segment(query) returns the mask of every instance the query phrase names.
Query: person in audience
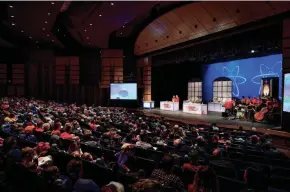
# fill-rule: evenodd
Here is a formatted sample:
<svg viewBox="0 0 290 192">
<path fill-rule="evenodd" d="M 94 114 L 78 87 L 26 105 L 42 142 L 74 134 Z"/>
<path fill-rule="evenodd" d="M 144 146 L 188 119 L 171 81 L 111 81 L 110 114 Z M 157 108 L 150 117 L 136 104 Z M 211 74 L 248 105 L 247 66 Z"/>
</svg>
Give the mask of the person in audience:
<svg viewBox="0 0 290 192">
<path fill-rule="evenodd" d="M 254 192 L 261 192 L 265 191 L 265 188 L 267 188 L 263 186 L 263 176 L 260 170 L 257 170 L 259 169 L 249 167 L 249 168 L 246 169 L 244 173 L 244 180 L 247 186 L 247 188 L 240 191 L 243 192 L 249 191 Z"/>
<path fill-rule="evenodd" d="M 3 145 L 2 151 L 4 154 L 5 155 L 10 159 L 11 159 L 16 162 L 21 162 L 22 158 L 22 154 L 20 149 L 18 148 L 17 144 L 17 140 L 13 137 L 9 137 L 4 140 Z"/>
<path fill-rule="evenodd" d="M 145 134 L 140 134 L 140 140 L 136 142 L 136 147 L 141 147 L 139 148 L 147 149 L 152 148 L 152 145 L 148 143 L 147 142 L 147 135 Z"/>
<path fill-rule="evenodd" d="M 57 122 L 56 124 L 55 122 L 54 129 L 51 133 L 51 135 L 56 135 L 60 136 L 61 134 L 61 128 L 62 126 L 60 122 Z"/>
<path fill-rule="evenodd" d="M 93 157 L 90 153 L 86 152 L 82 154 L 81 157 L 82 159 L 87 161 L 92 162 L 94 161 Z"/>
<path fill-rule="evenodd" d="M 32 134 L 35 128 L 35 126 L 30 122 L 29 122 L 25 125 L 27 125 L 22 132 L 22 133 L 27 134 Z"/>
<path fill-rule="evenodd" d="M 67 171 L 74 184 L 73 187 L 73 191 L 76 192 L 100 192 L 100 189 L 98 185 L 93 181 L 92 180 L 83 178 L 83 167 L 82 162 L 83 161 L 74 159 L 70 161 L 67 166 Z"/>
<path fill-rule="evenodd" d="M 50 191 L 55 192 L 55 191 L 64 192 L 71 192 L 72 190 L 72 182 L 69 178 L 65 176 L 60 174 L 59 169 L 55 166 L 46 166 L 41 172 L 41 176 L 48 185 L 46 186 L 49 187 Z"/>
<path fill-rule="evenodd" d="M 172 156 L 168 155 L 165 155 L 162 160 L 160 167 L 160 169 L 154 169 L 151 175 L 151 177 L 156 179 L 158 180 L 166 186 L 172 187 L 178 191 L 182 191 L 184 188 L 184 186 L 180 178 L 173 174 L 171 174 L 171 170 L 173 166 L 173 160 Z"/>
<path fill-rule="evenodd" d="M 125 192 L 125 191 L 124 187 L 121 183 L 112 181 L 112 182 L 109 183 L 109 184 L 102 187 L 101 192 Z"/>
<path fill-rule="evenodd" d="M 193 186 L 190 186 L 188 191 L 191 192 L 219 192 L 219 188 L 218 181 L 216 174 L 212 168 L 208 166 L 204 166 L 200 168 L 195 175 L 193 183 Z"/>
<path fill-rule="evenodd" d="M 32 162 L 34 158 L 35 154 L 35 153 L 34 149 L 29 147 L 26 147 L 21 150 L 22 155 L 22 159 L 21 164 L 25 166 L 28 164 L 26 163 Z"/>
<path fill-rule="evenodd" d="M 188 163 L 184 163 L 183 165 L 183 169 L 187 169 L 191 170 L 195 172 L 199 171 L 197 170 L 202 166 L 198 165 L 199 158 L 199 154 L 198 151 L 194 150 L 192 150 L 188 155 L 189 162 Z"/>
<path fill-rule="evenodd" d="M 47 142 L 40 142 L 35 148 L 36 155 L 39 157 L 43 157 L 43 156 L 47 155 L 48 151 L 50 148 L 50 144 Z"/>
<path fill-rule="evenodd" d="M 117 164 L 119 167 L 120 168 L 126 172 L 130 172 L 131 171 L 127 165 L 126 164 L 129 158 L 130 156 L 131 158 L 132 152 L 133 151 L 131 151 L 133 147 L 131 144 L 126 144 L 128 143 L 124 144 L 123 144 L 120 152 L 116 153 L 115 155 L 117 159 Z"/>
<path fill-rule="evenodd" d="M 132 185 L 132 192 L 158 192 L 162 191 L 162 184 L 159 182 L 155 180 L 149 179 L 142 179 L 138 181 Z"/>
<path fill-rule="evenodd" d="M 16 119 L 14 114 L 12 113 L 10 114 L 9 114 L 4 118 L 4 122 L 12 123 L 16 122 Z"/>
<path fill-rule="evenodd" d="M 4 140 L 2 148 L 2 151 L 4 154 L 8 154 L 9 152 L 17 147 L 17 140 L 13 137 L 8 137 L 5 139 Z"/>
<path fill-rule="evenodd" d="M 41 120 L 37 120 L 37 122 L 35 123 L 37 123 L 35 128 L 34 131 L 37 132 L 41 132 L 41 134 L 44 130 L 43 129 L 43 122 Z"/>
<path fill-rule="evenodd" d="M 72 128 L 70 124 L 66 124 L 65 127 L 65 132 L 61 133 L 60 137 L 63 139 L 75 140 L 79 140 L 79 138 L 75 136 L 72 134 L 71 135 L 72 131 Z"/>
<path fill-rule="evenodd" d="M 79 143 L 75 141 L 76 142 L 71 143 L 69 147 L 67 152 L 70 154 L 70 153 L 77 152 L 81 155 L 82 153 L 82 149 L 81 151 L 80 144 Z"/>
</svg>

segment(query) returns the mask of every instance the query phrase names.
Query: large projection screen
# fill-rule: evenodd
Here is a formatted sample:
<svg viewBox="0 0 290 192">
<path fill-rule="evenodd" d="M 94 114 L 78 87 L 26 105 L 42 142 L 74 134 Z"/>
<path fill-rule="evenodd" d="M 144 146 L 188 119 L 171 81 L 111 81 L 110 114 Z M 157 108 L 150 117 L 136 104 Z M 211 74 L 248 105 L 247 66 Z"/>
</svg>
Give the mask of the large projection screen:
<svg viewBox="0 0 290 192">
<path fill-rule="evenodd" d="M 110 99 L 113 100 L 137 100 L 137 84 L 135 83 L 119 83 L 117 84 L 110 84 Z"/>
<path fill-rule="evenodd" d="M 283 111 L 286 112 L 290 112 L 290 73 L 286 73 L 285 75 L 284 73 L 284 90 L 283 105 Z"/>
</svg>

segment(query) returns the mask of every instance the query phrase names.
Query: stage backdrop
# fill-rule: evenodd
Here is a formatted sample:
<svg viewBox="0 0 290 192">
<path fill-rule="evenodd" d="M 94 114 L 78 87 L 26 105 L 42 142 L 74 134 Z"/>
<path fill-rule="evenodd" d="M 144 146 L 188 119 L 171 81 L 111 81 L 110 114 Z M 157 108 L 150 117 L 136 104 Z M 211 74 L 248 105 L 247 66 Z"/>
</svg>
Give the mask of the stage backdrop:
<svg viewBox="0 0 290 192">
<path fill-rule="evenodd" d="M 180 101 L 187 100 L 188 94 L 188 82 L 192 79 L 201 79 L 202 71 L 202 63 L 198 63 L 191 61 L 187 61 L 183 63 L 166 64 L 161 66 L 154 66 L 154 61 L 152 68 L 152 98 L 155 102 L 155 107 L 159 107 L 161 101 L 171 100 L 173 95 L 179 95 Z M 180 102 L 180 107 L 182 106 L 182 102 Z"/>
<path fill-rule="evenodd" d="M 268 56 L 253 58 L 238 60 L 231 61 L 212 64 L 208 64 L 203 66 L 203 99 L 207 101 L 212 100 L 213 94 L 213 82 L 216 78 L 221 77 L 226 77 L 230 78 L 233 82 L 233 87 L 232 96 L 240 98 L 243 96 L 247 97 L 250 96 L 256 96 L 260 95 L 261 87 L 261 78 L 266 77 L 279 77 L 279 96 L 281 100 L 282 78 L 282 54 L 277 54 Z"/>
</svg>

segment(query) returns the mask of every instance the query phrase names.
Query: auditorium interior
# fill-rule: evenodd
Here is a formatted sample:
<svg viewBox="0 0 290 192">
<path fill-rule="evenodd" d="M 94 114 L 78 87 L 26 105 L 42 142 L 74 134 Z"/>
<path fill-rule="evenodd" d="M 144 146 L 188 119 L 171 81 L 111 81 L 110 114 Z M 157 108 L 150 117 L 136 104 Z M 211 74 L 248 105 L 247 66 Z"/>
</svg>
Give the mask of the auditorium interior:
<svg viewBox="0 0 290 192">
<path fill-rule="evenodd" d="M 187 192 L 290 192 L 290 2 L 286 1 L 98 1 L 20 1 L 0 2 L 0 191 L 7 192 L 29 191 L 34 192 Z"/>
</svg>

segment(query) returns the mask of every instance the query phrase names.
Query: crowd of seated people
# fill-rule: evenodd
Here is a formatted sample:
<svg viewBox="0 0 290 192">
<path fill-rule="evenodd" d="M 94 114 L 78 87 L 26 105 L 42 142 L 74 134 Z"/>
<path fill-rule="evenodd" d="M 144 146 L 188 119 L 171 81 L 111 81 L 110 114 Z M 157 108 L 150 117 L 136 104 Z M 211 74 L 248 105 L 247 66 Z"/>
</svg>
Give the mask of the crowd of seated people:
<svg viewBox="0 0 290 192">
<path fill-rule="evenodd" d="M 242 127 L 235 131 L 219 127 L 214 124 L 210 126 L 200 125 L 192 125 L 168 121 L 161 117 L 146 116 L 140 113 L 123 109 L 81 106 L 73 104 L 62 104 L 51 101 L 45 101 L 21 98 L 4 98 L 1 102 L 1 124 L 0 137 L 1 161 L 5 176 L 0 183 L 0 191 L 66 191 L 87 192 L 101 191 L 105 192 L 124 191 L 143 192 L 182 191 L 197 192 L 268 191 L 288 191 L 290 187 L 290 161 L 285 155 L 274 147 L 270 135 L 243 131 Z"/>
</svg>

